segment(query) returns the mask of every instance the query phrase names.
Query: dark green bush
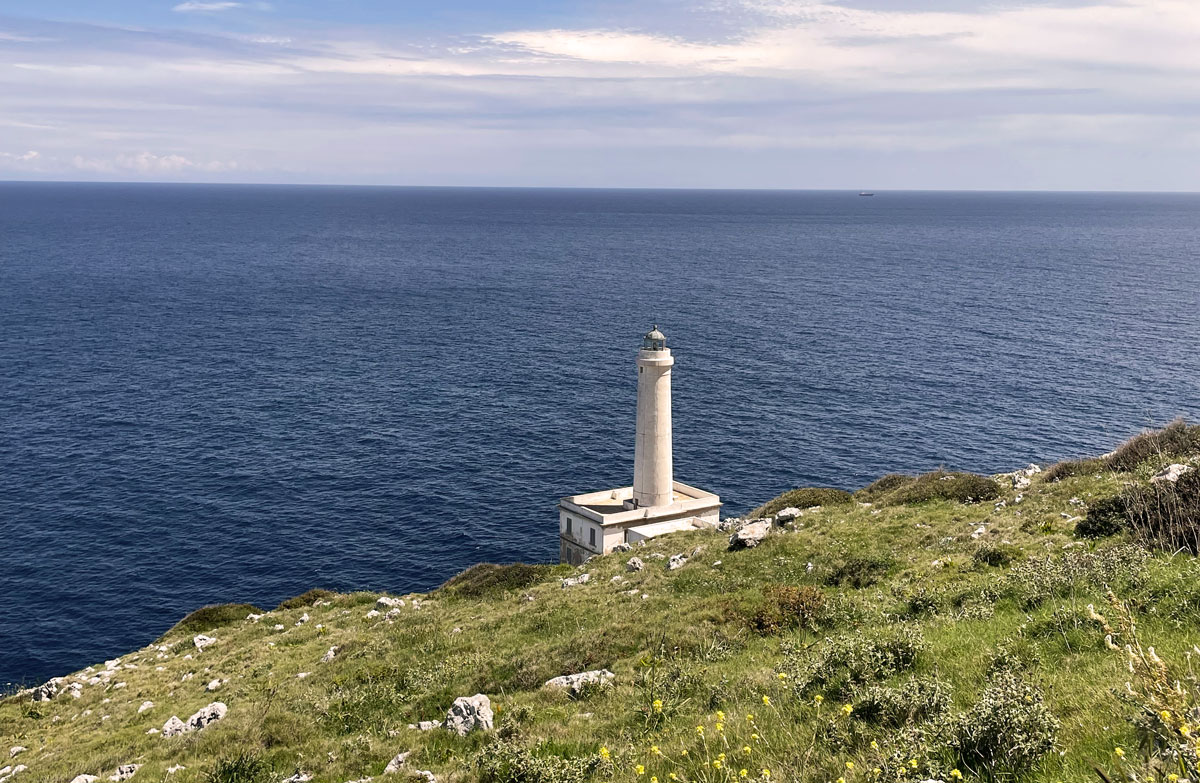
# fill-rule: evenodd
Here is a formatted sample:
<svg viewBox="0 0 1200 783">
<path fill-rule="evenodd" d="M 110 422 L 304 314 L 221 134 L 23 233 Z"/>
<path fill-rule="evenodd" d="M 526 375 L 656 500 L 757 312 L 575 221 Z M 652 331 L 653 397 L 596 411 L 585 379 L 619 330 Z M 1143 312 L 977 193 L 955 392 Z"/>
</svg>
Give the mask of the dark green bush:
<svg viewBox="0 0 1200 783">
<path fill-rule="evenodd" d="M 550 754 L 538 755 L 529 749 L 510 742 L 501 740 L 488 745 L 477 754 L 474 761 L 480 783 L 582 783 L 603 762 L 598 755 L 575 758 L 566 758 Z"/>
<path fill-rule="evenodd" d="M 833 488 L 798 488 L 786 492 L 751 512 L 751 517 L 772 516 L 785 508 L 792 507 L 804 509 L 816 506 L 830 506 L 850 504 L 855 500 L 852 494 L 844 490 Z"/>
<path fill-rule="evenodd" d="M 951 732 L 950 749 L 957 758 L 957 767 L 973 776 L 989 779 L 1016 779 L 1032 770 L 1042 757 L 1053 748 L 1059 724 L 1044 703 L 1042 694 L 1012 670 L 1001 670 L 994 673 L 979 701 L 955 721 Z"/>
<path fill-rule="evenodd" d="M 1113 497 L 1103 499 L 1090 505 L 1085 517 L 1075 524 L 1074 535 L 1079 538 L 1089 538 L 1094 539 L 1117 535 L 1128 523 L 1128 510 L 1125 498 L 1121 494 Z"/>
<path fill-rule="evenodd" d="M 331 597 L 337 594 L 328 590 L 316 588 L 294 597 L 287 599 L 280 603 L 275 609 L 283 611 L 312 606 L 318 601 Z"/>
<path fill-rule="evenodd" d="M 916 504 L 936 500 L 947 500 L 962 503 L 990 500 L 997 498 L 1001 492 L 1001 486 L 991 478 L 972 473 L 937 470 L 920 476 L 888 493 L 880 496 L 877 502 L 886 505 Z"/>
<path fill-rule="evenodd" d="M 972 554 L 973 561 L 979 565 L 994 567 L 1006 566 L 1023 556 L 1022 550 L 1014 545 L 985 543 L 979 546 Z"/>
<path fill-rule="evenodd" d="M 782 585 L 768 585 L 763 588 L 763 601 L 751 614 L 748 619 L 752 628 L 760 634 L 772 634 L 784 629 L 802 627 L 815 630 L 823 617 L 827 598 L 820 589 L 812 586 L 799 587 Z"/>
<path fill-rule="evenodd" d="M 263 610 L 253 605 L 244 603 L 234 604 L 230 603 L 206 606 L 191 612 L 165 633 L 162 638 L 169 636 L 174 633 L 194 634 L 243 621 L 250 613 L 262 613 Z"/>
<path fill-rule="evenodd" d="M 525 589 L 554 575 L 562 567 L 553 565 L 516 563 L 504 565 L 487 563 L 480 563 L 453 577 L 440 588 L 459 597 L 472 598 L 501 595 L 510 591 Z"/>
<path fill-rule="evenodd" d="M 257 755 L 247 752 L 243 752 L 235 755 L 224 756 L 217 761 L 213 768 L 204 773 L 205 783 L 266 783 L 274 780 L 274 771 L 271 765 Z"/>
<path fill-rule="evenodd" d="M 878 498 L 916 481 L 916 477 L 902 474 L 887 474 L 854 493 L 856 499 L 865 502 L 872 502 Z"/>
<path fill-rule="evenodd" d="M 872 586 L 881 580 L 896 563 L 893 559 L 885 555 L 859 555 L 849 557 L 841 562 L 825 579 L 826 584 L 830 586 L 837 586 L 848 585 L 856 589 Z"/>
</svg>

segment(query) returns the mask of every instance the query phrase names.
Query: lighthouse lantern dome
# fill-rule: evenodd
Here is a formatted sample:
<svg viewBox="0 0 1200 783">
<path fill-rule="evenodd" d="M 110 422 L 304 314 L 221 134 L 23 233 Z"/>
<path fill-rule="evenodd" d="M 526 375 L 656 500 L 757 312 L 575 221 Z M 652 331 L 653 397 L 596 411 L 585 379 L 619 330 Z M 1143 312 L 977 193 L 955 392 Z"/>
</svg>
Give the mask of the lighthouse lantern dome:
<svg viewBox="0 0 1200 783">
<path fill-rule="evenodd" d="M 643 350 L 652 351 L 659 351 L 666 350 L 666 339 L 664 334 L 658 328 L 656 324 L 652 330 L 645 335 L 643 341 Z"/>
</svg>

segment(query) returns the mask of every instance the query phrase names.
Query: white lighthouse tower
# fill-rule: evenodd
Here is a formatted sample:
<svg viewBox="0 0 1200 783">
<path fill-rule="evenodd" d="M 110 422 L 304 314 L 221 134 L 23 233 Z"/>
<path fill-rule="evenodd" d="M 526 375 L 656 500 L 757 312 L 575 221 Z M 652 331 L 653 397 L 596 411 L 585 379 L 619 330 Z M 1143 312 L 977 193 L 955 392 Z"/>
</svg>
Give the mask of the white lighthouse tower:
<svg viewBox="0 0 1200 783">
<path fill-rule="evenodd" d="M 563 562 L 580 563 L 597 554 L 605 553 L 622 544 L 633 544 L 668 533 L 715 525 L 719 519 L 720 501 L 719 496 L 673 480 L 671 383 L 674 360 L 663 333 L 656 326 L 644 336 L 636 358 L 637 380 L 636 437 L 632 486 L 571 496 L 562 499 L 558 506 L 560 526 L 560 558 Z"/>
<path fill-rule="evenodd" d="M 636 363 L 638 373 L 636 433 L 632 507 L 651 507 L 669 505 L 673 498 L 672 438 L 671 413 L 671 371 L 674 361 L 663 334 L 656 325 L 644 338 Z"/>
</svg>

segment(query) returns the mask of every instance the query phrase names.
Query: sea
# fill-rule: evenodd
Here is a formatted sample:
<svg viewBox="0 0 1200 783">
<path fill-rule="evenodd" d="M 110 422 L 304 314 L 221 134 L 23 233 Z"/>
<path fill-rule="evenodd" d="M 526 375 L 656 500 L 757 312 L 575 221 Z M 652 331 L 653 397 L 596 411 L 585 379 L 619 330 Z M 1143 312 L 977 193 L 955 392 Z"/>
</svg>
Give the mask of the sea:
<svg viewBox="0 0 1200 783">
<path fill-rule="evenodd" d="M 145 646 L 194 608 L 223 601 L 273 605 L 311 588 L 400 592 L 431 589 L 475 562 L 554 562 L 558 552 L 555 504 L 561 496 L 631 483 L 638 346 L 656 323 L 673 351 L 675 478 L 720 494 L 731 516 L 796 486 L 860 487 L 886 472 L 954 468 L 991 473 L 1106 450 L 1140 429 L 1200 415 L 1200 195 L 1079 193 L 724 191 L 389 188 L 0 183 L 0 683 L 33 683 Z"/>
</svg>

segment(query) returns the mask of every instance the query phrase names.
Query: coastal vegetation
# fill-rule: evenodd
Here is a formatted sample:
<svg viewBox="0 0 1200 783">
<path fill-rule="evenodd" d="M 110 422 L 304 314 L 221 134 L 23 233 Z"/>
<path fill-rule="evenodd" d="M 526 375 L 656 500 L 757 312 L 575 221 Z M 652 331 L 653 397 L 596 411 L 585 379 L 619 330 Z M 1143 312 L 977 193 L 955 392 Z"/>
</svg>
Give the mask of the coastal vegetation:
<svg viewBox="0 0 1200 783">
<path fill-rule="evenodd" d="M 151 646 L 0 702 L 0 753 L 4 783 L 75 780 L 77 776 L 182 783 L 426 780 L 496 783 L 650 783 L 1010 781 L 1196 781 L 1200 725 L 1200 565 L 1196 559 L 1200 512 L 1200 428 L 1181 423 L 1135 438 L 1103 457 L 990 477 L 940 470 L 920 476 L 888 476 L 852 494 L 838 489 L 792 490 L 754 512 L 775 522 L 757 545 L 730 550 L 728 529 L 675 534 L 574 567 L 556 565 L 479 565 L 425 595 L 311 592 L 267 612 L 245 605 L 207 607 L 188 616 Z M 460 732 L 463 707 L 455 701 L 486 694 L 493 718 Z M 167 737 L 170 717 L 201 724 Z M 586 672 L 596 675 L 551 688 L 548 680 Z M 226 710 L 202 712 L 218 700 Z"/>
</svg>

